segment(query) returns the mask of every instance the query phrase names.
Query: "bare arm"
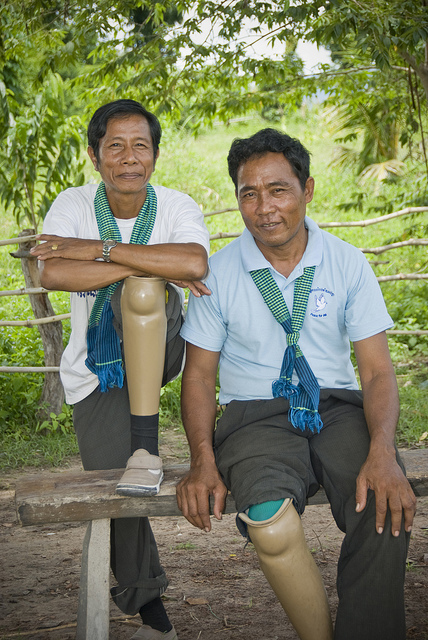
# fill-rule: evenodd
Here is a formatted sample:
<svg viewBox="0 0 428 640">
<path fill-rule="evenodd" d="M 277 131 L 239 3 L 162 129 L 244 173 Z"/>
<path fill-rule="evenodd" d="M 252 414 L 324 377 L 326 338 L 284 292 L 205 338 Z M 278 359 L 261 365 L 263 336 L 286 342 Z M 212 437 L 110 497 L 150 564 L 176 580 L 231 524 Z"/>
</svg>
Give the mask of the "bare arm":
<svg viewBox="0 0 428 640">
<path fill-rule="evenodd" d="M 79 260 L 70 260 L 62 258 L 54 258 L 40 262 L 41 285 L 47 289 L 67 291 L 93 291 L 109 285 L 114 282 L 117 282 L 131 275 L 142 276 L 147 274 L 116 264 L 97 261 Z"/>
<path fill-rule="evenodd" d="M 219 353 L 208 351 L 187 343 L 186 364 L 182 379 L 182 417 L 191 453 L 191 470 L 177 486 L 177 499 L 178 505 L 184 516 L 195 526 L 206 531 L 211 529 L 209 509 L 209 497 L 214 495 L 214 516 L 220 520 L 224 509 L 227 490 L 221 479 L 216 466 L 212 442 L 216 416 L 216 400 L 215 389 L 217 369 L 219 360 Z"/>
<path fill-rule="evenodd" d="M 368 488 L 374 490 L 376 498 L 376 528 L 379 533 L 383 532 L 388 505 L 391 511 L 392 525 L 392 535 L 399 536 L 403 514 L 405 531 L 411 530 L 416 507 L 416 499 L 410 486 L 397 462 L 394 445 L 396 428 L 399 415 L 399 400 L 395 374 L 390 357 L 385 331 L 374 336 L 354 343 L 354 348 L 357 360 L 363 394 L 363 405 L 371 440 L 369 454 L 360 471 L 357 481 L 356 499 L 358 512 L 362 511 L 366 505 Z"/>
<path fill-rule="evenodd" d="M 209 291 L 200 280 L 207 274 L 207 256 L 204 247 L 197 243 L 170 243 L 151 245 L 139 245 L 119 243 L 110 253 L 111 263 L 106 263 L 96 259 L 102 257 L 103 241 L 61 237 L 56 235 L 40 234 L 39 239 L 44 242 L 31 249 L 32 255 L 44 263 L 42 283 L 46 288 L 72 291 L 97 289 L 132 275 L 142 276 L 147 275 L 162 277 L 170 281 L 180 281 L 181 286 L 188 286 L 196 296 L 209 294 Z"/>
</svg>

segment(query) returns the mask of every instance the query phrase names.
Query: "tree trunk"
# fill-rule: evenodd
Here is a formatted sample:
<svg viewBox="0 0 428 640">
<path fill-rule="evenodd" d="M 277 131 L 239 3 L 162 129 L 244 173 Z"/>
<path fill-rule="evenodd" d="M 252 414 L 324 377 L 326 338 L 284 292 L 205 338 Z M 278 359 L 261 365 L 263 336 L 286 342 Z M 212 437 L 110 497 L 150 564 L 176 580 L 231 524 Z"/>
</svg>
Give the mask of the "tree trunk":
<svg viewBox="0 0 428 640">
<path fill-rule="evenodd" d="M 64 394 L 59 374 L 55 372 L 46 372 L 42 394 L 40 400 L 39 418 L 43 420 L 48 419 L 51 412 L 57 414 L 61 412 L 64 399 Z M 61 321 L 43 325 L 37 325 L 42 339 L 45 363 L 46 366 L 59 366 L 63 348 L 63 337 L 62 325 Z M 30 241 L 20 244 L 19 250 L 9 255 L 21 259 L 21 265 L 24 276 L 26 288 L 36 288 L 41 286 L 37 260 L 29 252 L 30 248 L 35 245 L 35 241 Z M 42 318 L 55 315 L 53 308 L 46 293 L 30 294 L 29 298 L 35 318 Z M 22 230 L 19 236 L 31 235 L 35 233 L 32 229 Z"/>
</svg>

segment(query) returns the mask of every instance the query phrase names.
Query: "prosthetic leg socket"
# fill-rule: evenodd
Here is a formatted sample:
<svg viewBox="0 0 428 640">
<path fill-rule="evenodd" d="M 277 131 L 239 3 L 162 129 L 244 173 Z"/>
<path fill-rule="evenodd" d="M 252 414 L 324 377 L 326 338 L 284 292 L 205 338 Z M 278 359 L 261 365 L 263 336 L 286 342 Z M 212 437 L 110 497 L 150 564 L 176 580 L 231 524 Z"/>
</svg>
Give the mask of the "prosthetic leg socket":
<svg viewBox="0 0 428 640">
<path fill-rule="evenodd" d="M 131 414 L 138 416 L 152 416 L 158 413 L 162 380 L 164 367 L 167 324 L 166 315 L 165 279 L 155 277 L 151 278 L 131 276 L 124 280 L 121 299 L 124 353 Z"/>
<path fill-rule="evenodd" d="M 249 536 L 256 550 L 262 570 L 284 610 L 289 618 L 301 640 L 331 640 L 333 636 L 332 623 L 325 589 L 318 569 L 307 546 L 300 518 L 293 505 L 291 500 L 287 498 L 274 516 L 264 521 L 252 521 L 244 512 L 238 515 L 247 525 Z"/>
</svg>

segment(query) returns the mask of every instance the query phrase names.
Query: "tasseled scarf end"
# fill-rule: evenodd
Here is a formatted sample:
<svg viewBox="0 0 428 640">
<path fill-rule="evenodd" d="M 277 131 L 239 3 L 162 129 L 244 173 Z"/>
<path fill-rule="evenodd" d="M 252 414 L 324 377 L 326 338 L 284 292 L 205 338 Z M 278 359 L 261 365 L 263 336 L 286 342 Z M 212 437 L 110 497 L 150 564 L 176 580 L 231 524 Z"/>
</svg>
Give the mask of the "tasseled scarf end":
<svg viewBox="0 0 428 640">
<path fill-rule="evenodd" d="M 313 411 L 305 409 L 290 407 L 288 414 L 288 418 L 293 426 L 303 431 L 307 428 L 313 433 L 319 433 L 323 425 L 321 418 L 318 411 Z"/>
<path fill-rule="evenodd" d="M 98 368 L 96 372 L 99 380 L 100 388 L 100 392 L 107 392 L 109 388 L 117 387 L 122 388 L 124 381 L 124 377 L 122 363 L 118 362 L 113 365 L 109 365 L 108 367 L 102 367 Z"/>
<path fill-rule="evenodd" d="M 293 395 L 297 394 L 299 390 L 297 386 L 292 384 L 290 378 L 286 377 L 282 377 L 272 382 L 272 393 L 274 398 L 281 397 L 288 399 Z"/>
</svg>

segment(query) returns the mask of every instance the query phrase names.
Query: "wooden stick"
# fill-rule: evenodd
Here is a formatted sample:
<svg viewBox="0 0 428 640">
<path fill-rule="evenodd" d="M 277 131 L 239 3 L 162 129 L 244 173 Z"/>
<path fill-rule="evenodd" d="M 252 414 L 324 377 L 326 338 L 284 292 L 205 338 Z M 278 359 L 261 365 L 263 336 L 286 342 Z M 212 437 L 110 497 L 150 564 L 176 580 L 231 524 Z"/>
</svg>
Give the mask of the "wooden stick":
<svg viewBox="0 0 428 640">
<path fill-rule="evenodd" d="M 41 372 L 54 373 L 59 372 L 59 367 L 53 366 L 42 366 L 38 367 L 36 366 L 32 367 L 4 366 L 0 366 L 0 373 L 22 373 L 37 372 Z"/>
<path fill-rule="evenodd" d="M 410 240 L 399 242 L 393 243 L 383 246 L 371 248 L 359 248 L 364 253 L 371 253 L 377 255 L 382 253 L 391 249 L 400 248 L 406 246 L 428 246 L 428 240 L 420 239 L 408 239 Z"/>
<path fill-rule="evenodd" d="M 22 321 L 0 321 L 0 326 L 22 326 L 31 327 L 36 325 L 47 324 L 54 322 L 62 321 L 70 318 L 72 313 L 67 313 L 43 318 L 33 319 Z"/>
<path fill-rule="evenodd" d="M 30 288 L 24 288 L 26 287 L 16 290 L 6 290 L 0 291 L 0 296 L 4 296 L 25 295 L 30 295 L 44 293 L 49 293 L 53 291 L 42 288 L 44 287 Z"/>
<path fill-rule="evenodd" d="M 60 630 L 65 629 L 76 628 L 77 622 L 69 623 L 52 627 L 45 627 L 28 631 L 13 632 L 9 633 L 8 632 L 2 633 L 2 637 L 6 640 L 9 638 L 18 638 L 26 636 L 31 636 L 37 633 L 41 633 Z M 136 616 L 119 616 L 115 617 L 109 617 L 110 622 L 127 622 L 132 624 L 133 620 Z M 141 626 L 139 622 L 137 626 Z"/>
<path fill-rule="evenodd" d="M 397 274 L 389 276 L 383 276 L 377 277 L 378 282 L 396 281 L 401 280 L 424 280 L 428 279 L 428 274 L 422 274 L 413 273 L 409 274 Z"/>
<path fill-rule="evenodd" d="M 24 236 L 13 238 L 6 240 L 0 240 L 0 246 L 4 246 L 14 244 L 18 244 L 27 242 L 36 239 L 36 235 L 27 235 L 29 236 Z"/>
</svg>

